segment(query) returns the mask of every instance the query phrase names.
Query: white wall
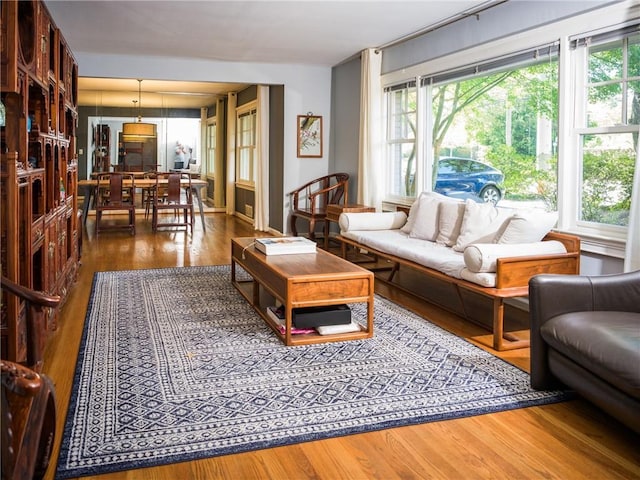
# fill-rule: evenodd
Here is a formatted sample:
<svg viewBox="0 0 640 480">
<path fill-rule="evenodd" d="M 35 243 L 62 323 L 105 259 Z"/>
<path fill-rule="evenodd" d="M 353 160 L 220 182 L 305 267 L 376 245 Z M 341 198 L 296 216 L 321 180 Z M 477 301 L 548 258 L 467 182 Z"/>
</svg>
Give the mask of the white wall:
<svg viewBox="0 0 640 480">
<path fill-rule="evenodd" d="M 310 180 L 328 173 L 329 160 L 331 97 L 331 67 L 277 64 L 221 62 L 169 57 L 149 57 L 118 55 L 102 55 L 74 52 L 79 68 L 80 76 L 94 77 L 129 78 L 216 82 L 236 82 L 252 84 L 271 84 L 284 85 L 284 176 L 283 180 L 284 192 L 289 192 Z M 296 123 L 297 116 L 308 112 L 323 116 L 324 158 L 297 158 Z M 289 200 L 288 195 L 284 200 L 282 225 L 288 225 Z"/>
</svg>

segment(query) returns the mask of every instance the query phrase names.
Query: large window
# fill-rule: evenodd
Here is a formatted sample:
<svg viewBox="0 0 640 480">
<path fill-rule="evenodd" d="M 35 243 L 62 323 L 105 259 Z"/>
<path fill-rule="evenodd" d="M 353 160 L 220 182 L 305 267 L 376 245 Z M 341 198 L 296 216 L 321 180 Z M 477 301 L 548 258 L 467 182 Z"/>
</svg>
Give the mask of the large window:
<svg viewBox="0 0 640 480">
<path fill-rule="evenodd" d="M 238 183 L 249 185 L 255 185 L 256 135 L 256 107 L 237 110 L 237 132 L 236 179 Z"/>
<path fill-rule="evenodd" d="M 576 224 L 578 228 L 615 232 L 628 225 L 636 151 L 638 128 L 640 124 L 640 34 L 620 31 L 615 34 L 602 34 L 593 38 L 583 38 L 575 42 L 575 53 L 577 70 L 584 83 L 576 94 L 576 119 L 580 182 L 578 191 Z"/>
<path fill-rule="evenodd" d="M 524 203 L 529 207 L 556 209 L 557 174 L 558 63 L 556 44 L 530 50 L 460 70 L 419 79 L 421 90 L 417 91 L 414 82 L 386 88 L 387 118 L 387 138 L 388 198 L 415 197 L 419 185 L 451 197 L 515 206 Z M 425 122 L 418 133 L 416 121 L 424 116 Z M 421 158 L 418 153 L 421 141 L 426 147 Z M 417 102 L 418 93 L 423 101 Z"/>
<path fill-rule="evenodd" d="M 485 202 L 499 203 L 504 206 L 520 206 L 525 202 L 527 207 L 556 210 L 557 172 L 558 67 L 555 45 L 535 49 L 496 61 L 474 66 L 472 76 L 465 70 L 423 80 L 431 105 L 429 126 L 432 142 L 432 155 L 433 189 L 448 196 Z"/>
<path fill-rule="evenodd" d="M 449 196 L 496 203 L 500 206 L 557 210 L 559 214 L 558 229 L 581 235 L 583 250 L 622 257 L 629 226 L 634 173 L 640 130 L 640 25 L 636 19 L 617 26 L 619 10 L 586 16 L 579 21 L 572 19 L 517 36 L 435 58 L 423 64 L 387 73 L 383 77 L 386 111 L 385 200 L 390 203 L 409 203 L 422 190 L 434 190 Z M 495 57 L 486 59 L 487 52 L 495 52 Z"/>
</svg>

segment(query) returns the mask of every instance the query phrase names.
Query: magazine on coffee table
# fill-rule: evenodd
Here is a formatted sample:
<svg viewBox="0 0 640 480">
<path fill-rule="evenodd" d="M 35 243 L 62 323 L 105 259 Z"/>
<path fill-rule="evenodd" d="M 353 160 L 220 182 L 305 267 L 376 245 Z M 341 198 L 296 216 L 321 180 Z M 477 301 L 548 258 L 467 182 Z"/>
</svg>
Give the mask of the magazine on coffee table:
<svg viewBox="0 0 640 480">
<path fill-rule="evenodd" d="M 255 241 L 255 248 L 259 251 L 268 255 L 292 254 L 311 253 L 316 253 L 316 243 L 304 237 L 270 237 L 268 238 L 257 238 Z"/>
</svg>

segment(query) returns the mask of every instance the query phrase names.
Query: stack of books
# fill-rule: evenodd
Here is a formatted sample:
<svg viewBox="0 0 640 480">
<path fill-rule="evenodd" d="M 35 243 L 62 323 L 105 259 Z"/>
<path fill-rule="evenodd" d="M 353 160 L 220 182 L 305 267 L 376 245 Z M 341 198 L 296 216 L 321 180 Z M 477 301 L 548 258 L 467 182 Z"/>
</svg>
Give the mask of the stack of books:
<svg viewBox="0 0 640 480">
<path fill-rule="evenodd" d="M 316 243 L 304 237 L 275 237 L 273 238 L 257 238 L 255 241 L 255 248 L 259 251 L 267 255 L 295 254 L 312 253 L 316 253 Z"/>
</svg>

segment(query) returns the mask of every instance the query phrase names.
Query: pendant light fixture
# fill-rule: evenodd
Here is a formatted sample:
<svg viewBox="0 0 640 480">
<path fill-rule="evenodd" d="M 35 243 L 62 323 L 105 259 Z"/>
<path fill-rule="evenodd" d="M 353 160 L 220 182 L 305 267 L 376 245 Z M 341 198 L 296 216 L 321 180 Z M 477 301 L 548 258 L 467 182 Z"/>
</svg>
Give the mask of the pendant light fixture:
<svg viewBox="0 0 640 480">
<path fill-rule="evenodd" d="M 157 134 L 156 131 L 156 124 L 142 122 L 142 118 L 140 110 L 141 108 L 141 84 L 142 80 L 138 79 L 139 84 L 138 111 L 137 122 L 123 123 L 123 128 L 122 133 L 125 141 L 142 141 L 147 138 L 155 138 Z"/>
</svg>

